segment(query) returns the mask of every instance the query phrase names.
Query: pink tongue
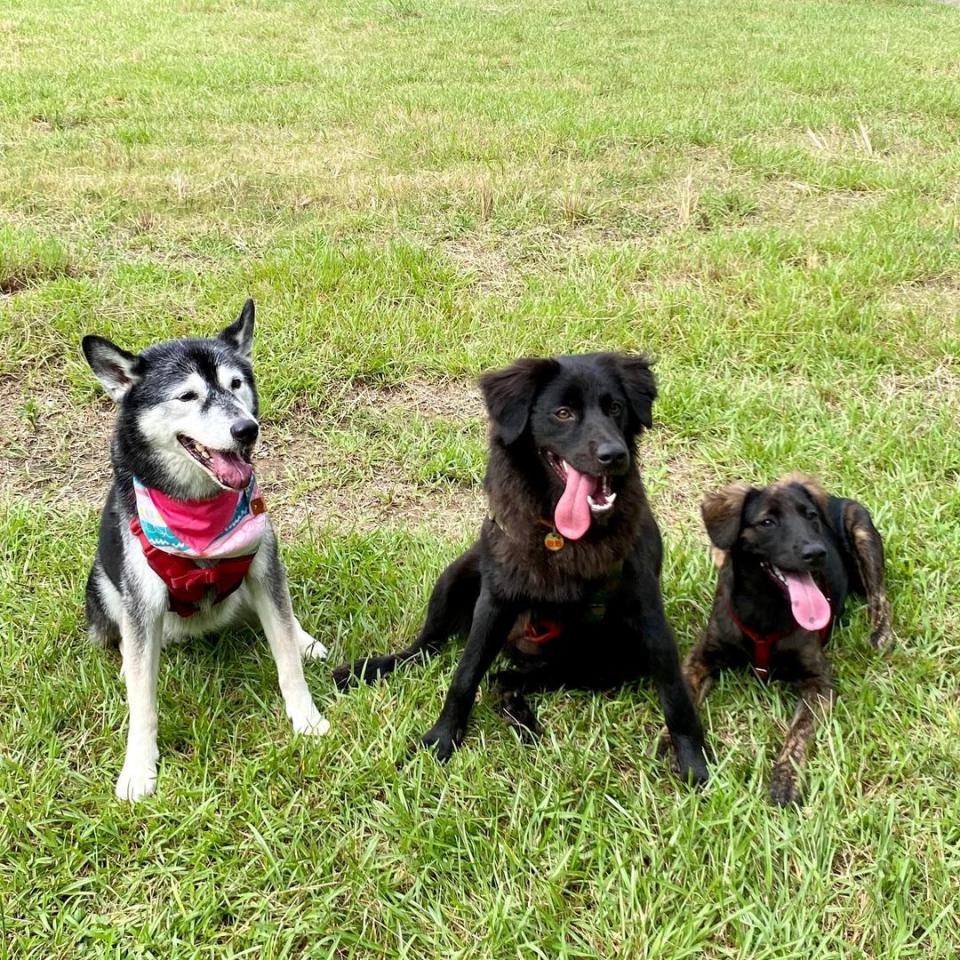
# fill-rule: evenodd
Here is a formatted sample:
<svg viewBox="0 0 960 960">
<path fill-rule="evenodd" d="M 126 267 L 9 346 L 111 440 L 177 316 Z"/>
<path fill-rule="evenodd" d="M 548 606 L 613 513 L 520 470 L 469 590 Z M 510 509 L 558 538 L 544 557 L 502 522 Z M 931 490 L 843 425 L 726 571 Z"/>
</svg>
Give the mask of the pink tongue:
<svg viewBox="0 0 960 960">
<path fill-rule="evenodd" d="M 803 628 L 809 630 L 820 630 L 830 622 L 831 612 L 829 603 L 809 573 L 799 575 L 781 571 L 786 581 L 795 620 Z"/>
<path fill-rule="evenodd" d="M 209 466 L 219 481 L 225 486 L 235 490 L 244 490 L 248 484 L 253 473 L 253 466 L 237 454 L 220 451 L 210 450 L 211 458 Z"/>
<path fill-rule="evenodd" d="M 566 487 L 555 509 L 554 520 L 557 529 L 566 539 L 577 540 L 584 536 L 590 527 L 592 516 L 587 498 L 595 492 L 599 478 L 579 472 L 567 464 Z"/>
</svg>

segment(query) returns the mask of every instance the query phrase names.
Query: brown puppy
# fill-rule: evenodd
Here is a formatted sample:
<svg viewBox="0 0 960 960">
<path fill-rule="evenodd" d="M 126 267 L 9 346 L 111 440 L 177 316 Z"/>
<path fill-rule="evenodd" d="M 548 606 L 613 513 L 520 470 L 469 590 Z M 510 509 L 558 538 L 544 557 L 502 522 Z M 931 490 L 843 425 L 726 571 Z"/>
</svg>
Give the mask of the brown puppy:
<svg viewBox="0 0 960 960">
<path fill-rule="evenodd" d="M 790 681 L 798 685 L 800 700 L 784 745 L 774 766 L 771 793 L 773 801 L 785 806 L 798 800 L 797 774 L 814 731 L 818 712 L 827 712 L 834 698 L 830 668 L 823 649 L 850 592 L 867 596 L 874 648 L 883 649 L 893 642 L 889 607 L 885 591 L 883 543 L 866 509 L 856 501 L 828 495 L 814 479 L 791 474 L 763 490 L 737 483 L 710 494 L 702 501 L 702 516 L 720 567 L 717 590 L 705 636 L 687 658 L 683 671 L 699 707 L 718 673 L 725 668 L 751 665 L 761 678 Z"/>
</svg>

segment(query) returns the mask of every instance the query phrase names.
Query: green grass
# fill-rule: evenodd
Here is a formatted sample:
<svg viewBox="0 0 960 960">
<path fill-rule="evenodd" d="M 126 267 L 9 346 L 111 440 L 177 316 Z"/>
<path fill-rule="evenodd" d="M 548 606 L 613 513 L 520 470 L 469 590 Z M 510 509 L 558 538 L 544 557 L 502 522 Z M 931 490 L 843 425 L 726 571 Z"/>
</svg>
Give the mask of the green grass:
<svg viewBox="0 0 960 960">
<path fill-rule="evenodd" d="M 401 0 L 236 3 L 12 0 L 0 16 L 0 394 L 7 429 L 0 487 L 0 957 L 458 957 L 955 958 L 960 952 L 960 771 L 958 686 L 960 246 L 956 206 L 960 156 L 960 10 L 922 2 L 560 1 L 525 4 Z M 308 666 L 308 682 L 334 731 L 316 743 L 290 735 L 265 642 L 251 631 L 173 649 L 162 658 L 159 793 L 134 809 L 113 800 L 126 722 L 118 659 L 85 644 L 81 590 L 94 547 L 106 444 L 88 437 L 112 417 L 79 353 L 79 336 L 96 330 L 133 349 L 158 338 L 217 331 L 250 294 L 259 301 L 257 361 L 273 459 L 264 472 L 304 626 L 333 647 L 332 660 L 396 646 L 416 629 L 433 577 L 469 538 L 478 518 L 484 429 L 469 379 L 520 354 L 621 347 L 655 353 L 662 392 L 646 448 L 648 486 L 667 538 L 666 601 L 684 651 L 702 631 L 714 579 L 695 507 L 705 488 L 738 477 L 760 482 L 797 468 L 870 505 L 886 538 L 898 647 L 886 658 L 869 652 L 864 611 L 855 605 L 831 651 L 841 698 L 806 773 L 806 807 L 782 812 L 766 801 L 770 765 L 793 708 L 791 693 L 733 675 L 722 680 L 704 712 L 718 760 L 701 796 L 684 789 L 652 755 L 661 715 L 650 687 L 599 697 L 570 692 L 538 700 L 547 735 L 537 748 L 522 747 L 481 696 L 464 748 L 445 769 L 427 755 L 396 765 L 437 713 L 456 652 L 381 686 L 335 695 L 326 664 Z"/>
</svg>

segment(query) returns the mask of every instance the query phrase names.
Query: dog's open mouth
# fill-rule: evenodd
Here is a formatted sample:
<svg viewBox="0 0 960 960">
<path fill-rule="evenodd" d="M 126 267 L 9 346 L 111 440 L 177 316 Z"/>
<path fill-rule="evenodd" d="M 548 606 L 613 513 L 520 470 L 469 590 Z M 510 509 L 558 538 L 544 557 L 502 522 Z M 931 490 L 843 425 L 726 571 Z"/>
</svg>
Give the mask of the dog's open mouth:
<svg viewBox="0 0 960 960">
<path fill-rule="evenodd" d="M 254 471 L 251 459 L 251 451 L 227 451 L 211 449 L 183 434 L 178 434 L 177 439 L 191 457 L 203 467 L 218 484 L 229 489 L 244 490 L 249 483 Z"/>
<path fill-rule="evenodd" d="M 612 511 L 617 495 L 613 491 L 609 475 L 598 476 L 580 472 L 551 451 L 544 451 L 544 458 L 564 485 L 564 491 L 555 509 L 554 522 L 558 531 L 566 538 L 576 540 L 584 536 L 589 529 L 593 518 L 602 516 Z"/>
<path fill-rule="evenodd" d="M 778 584 L 790 601 L 793 615 L 798 625 L 807 630 L 822 630 L 831 620 L 831 608 L 828 600 L 809 572 L 799 573 L 786 571 L 770 563 L 763 563 L 764 568 L 773 581 Z"/>
</svg>

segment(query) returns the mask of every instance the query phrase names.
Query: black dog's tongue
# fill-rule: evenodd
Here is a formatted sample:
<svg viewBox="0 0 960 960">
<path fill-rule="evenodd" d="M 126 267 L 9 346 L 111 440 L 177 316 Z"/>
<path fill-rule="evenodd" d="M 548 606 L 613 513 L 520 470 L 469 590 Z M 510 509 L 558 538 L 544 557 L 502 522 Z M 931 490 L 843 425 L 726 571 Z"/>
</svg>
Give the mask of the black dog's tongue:
<svg viewBox="0 0 960 960">
<path fill-rule="evenodd" d="M 253 465 L 244 460 L 239 454 L 232 452 L 209 450 L 210 456 L 209 466 L 220 483 L 233 490 L 242 490 L 247 487 L 254 472 Z"/>
</svg>

